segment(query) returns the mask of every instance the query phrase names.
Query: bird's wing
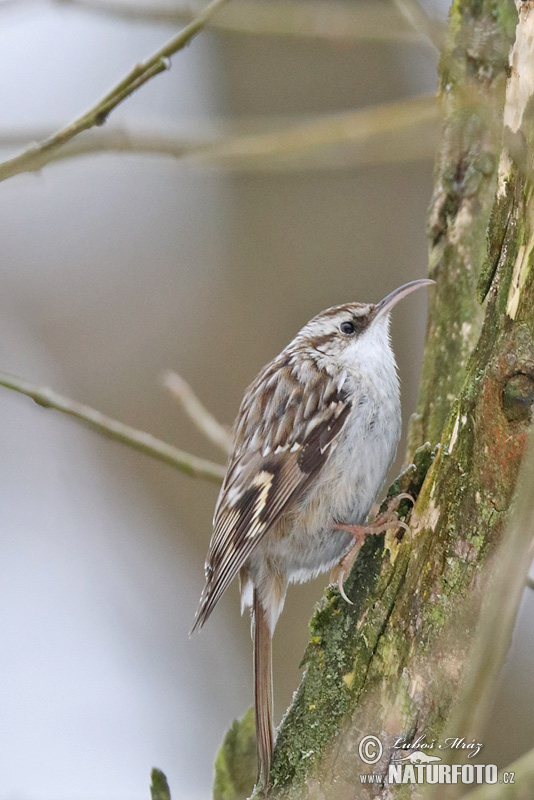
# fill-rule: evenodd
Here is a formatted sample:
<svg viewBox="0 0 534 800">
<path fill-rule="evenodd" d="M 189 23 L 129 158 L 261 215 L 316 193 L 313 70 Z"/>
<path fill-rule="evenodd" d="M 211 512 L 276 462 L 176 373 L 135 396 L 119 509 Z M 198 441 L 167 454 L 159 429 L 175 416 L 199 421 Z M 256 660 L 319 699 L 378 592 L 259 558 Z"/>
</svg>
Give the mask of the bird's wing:
<svg viewBox="0 0 534 800">
<path fill-rule="evenodd" d="M 214 519 L 214 530 L 205 566 L 206 581 L 192 630 L 203 625 L 221 596 L 242 567 L 263 536 L 305 492 L 319 474 L 335 445 L 352 406 L 338 381 L 328 381 L 323 375 L 311 385 L 309 377 L 305 386 L 296 381 L 288 365 L 274 363 L 258 377 L 245 396 L 237 421 L 234 438 L 234 449 L 216 507 Z"/>
</svg>

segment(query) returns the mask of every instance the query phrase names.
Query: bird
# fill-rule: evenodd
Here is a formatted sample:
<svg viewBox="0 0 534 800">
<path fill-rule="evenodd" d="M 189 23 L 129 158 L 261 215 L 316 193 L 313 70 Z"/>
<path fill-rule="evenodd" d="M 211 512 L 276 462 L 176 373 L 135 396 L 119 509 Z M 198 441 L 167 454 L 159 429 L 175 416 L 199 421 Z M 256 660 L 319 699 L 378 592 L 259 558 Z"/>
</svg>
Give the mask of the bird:
<svg viewBox="0 0 534 800">
<path fill-rule="evenodd" d="M 365 524 L 394 460 L 401 432 L 401 413 L 399 380 L 389 332 L 391 310 L 404 296 L 435 281 L 420 278 L 400 286 L 376 304 L 354 302 L 326 309 L 309 321 L 279 355 L 263 368 L 245 392 L 232 432 L 232 450 L 214 512 L 213 531 L 205 564 L 205 582 L 191 632 L 203 626 L 233 579 L 239 578 L 242 611 L 251 606 L 256 734 L 258 758 L 258 778 L 267 786 L 274 743 L 272 669 L 272 637 L 285 600 L 288 584 L 305 581 L 332 569 L 343 597 L 350 602 L 343 589 L 343 578 L 367 534 L 393 527 L 389 510 L 371 524 Z"/>
</svg>

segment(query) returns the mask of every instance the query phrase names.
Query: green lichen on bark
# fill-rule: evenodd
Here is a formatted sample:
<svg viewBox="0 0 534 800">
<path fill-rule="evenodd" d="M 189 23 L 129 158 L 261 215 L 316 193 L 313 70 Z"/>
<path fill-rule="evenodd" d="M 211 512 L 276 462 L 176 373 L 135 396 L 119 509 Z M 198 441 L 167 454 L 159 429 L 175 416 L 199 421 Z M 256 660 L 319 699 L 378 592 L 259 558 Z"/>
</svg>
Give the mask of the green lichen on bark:
<svg viewBox="0 0 534 800">
<path fill-rule="evenodd" d="M 516 238 L 511 215 L 512 201 L 509 182 L 505 181 L 502 191 L 494 203 L 491 213 L 487 236 L 487 253 L 482 265 L 477 287 L 477 297 L 480 303 L 484 302 L 500 263 L 510 247 L 515 247 Z"/>
<path fill-rule="evenodd" d="M 271 777 L 274 786 L 285 786 L 291 783 L 300 783 L 340 730 L 341 723 L 350 708 L 353 697 L 360 691 L 365 675 L 365 665 L 369 663 L 395 600 L 397 587 L 390 570 L 382 568 L 384 535 L 368 539 L 345 587 L 355 605 L 349 606 L 334 588 L 330 587 L 310 622 L 310 640 L 303 662 L 306 667 L 306 674 L 296 697 L 283 721 L 277 741 Z M 366 608 L 370 608 L 365 637 L 360 634 L 358 621 Z M 358 672 L 354 670 L 355 661 L 363 668 Z"/>
</svg>

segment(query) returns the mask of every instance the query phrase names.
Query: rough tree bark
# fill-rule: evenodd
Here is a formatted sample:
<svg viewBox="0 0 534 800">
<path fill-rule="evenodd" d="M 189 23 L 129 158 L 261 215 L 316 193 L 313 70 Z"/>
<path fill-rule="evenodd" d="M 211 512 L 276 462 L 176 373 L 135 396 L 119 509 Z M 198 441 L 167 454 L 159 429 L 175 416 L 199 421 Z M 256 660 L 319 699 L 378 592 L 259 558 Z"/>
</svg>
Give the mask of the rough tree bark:
<svg viewBox="0 0 534 800">
<path fill-rule="evenodd" d="M 367 539 L 345 587 L 353 605 L 349 606 L 331 586 L 310 623 L 310 641 L 303 660 L 307 671 L 278 732 L 269 788 L 263 793 L 270 798 L 327 798 L 406 797 L 410 789 L 361 786 L 360 773 L 386 771 L 397 736 L 439 738 L 445 729 L 468 664 L 485 594 L 490 590 L 496 554 L 503 539 L 524 446 L 534 395 L 534 282 L 531 267 L 534 249 L 534 203 L 529 181 L 533 165 L 534 51 L 534 1 L 506 0 L 455 0 L 451 10 L 448 41 L 440 64 L 440 97 L 443 113 L 442 137 L 435 172 L 435 187 L 429 215 L 430 274 L 439 284 L 431 302 L 419 407 L 412 421 L 406 470 L 389 492 L 410 491 L 418 499 L 410 520 L 411 534 L 399 541 L 394 533 Z M 381 761 L 371 769 L 358 758 L 358 744 L 364 734 L 377 734 L 385 745 Z M 234 789 L 226 755 L 232 749 L 220 752 L 214 796 L 227 799 L 242 796 Z"/>
</svg>

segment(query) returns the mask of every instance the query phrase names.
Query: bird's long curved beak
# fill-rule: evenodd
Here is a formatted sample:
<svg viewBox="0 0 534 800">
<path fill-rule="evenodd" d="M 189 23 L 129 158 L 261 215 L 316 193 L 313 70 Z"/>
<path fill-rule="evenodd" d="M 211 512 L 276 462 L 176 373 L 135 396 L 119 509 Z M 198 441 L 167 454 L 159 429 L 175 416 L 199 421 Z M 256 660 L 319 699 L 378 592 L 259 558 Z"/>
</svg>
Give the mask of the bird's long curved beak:
<svg viewBox="0 0 534 800">
<path fill-rule="evenodd" d="M 375 305 L 375 313 L 374 320 L 390 312 L 393 307 L 402 299 L 414 291 L 424 286 L 435 284 L 435 281 L 430 279 L 418 279 L 405 284 L 389 293 L 388 295 Z"/>
</svg>

